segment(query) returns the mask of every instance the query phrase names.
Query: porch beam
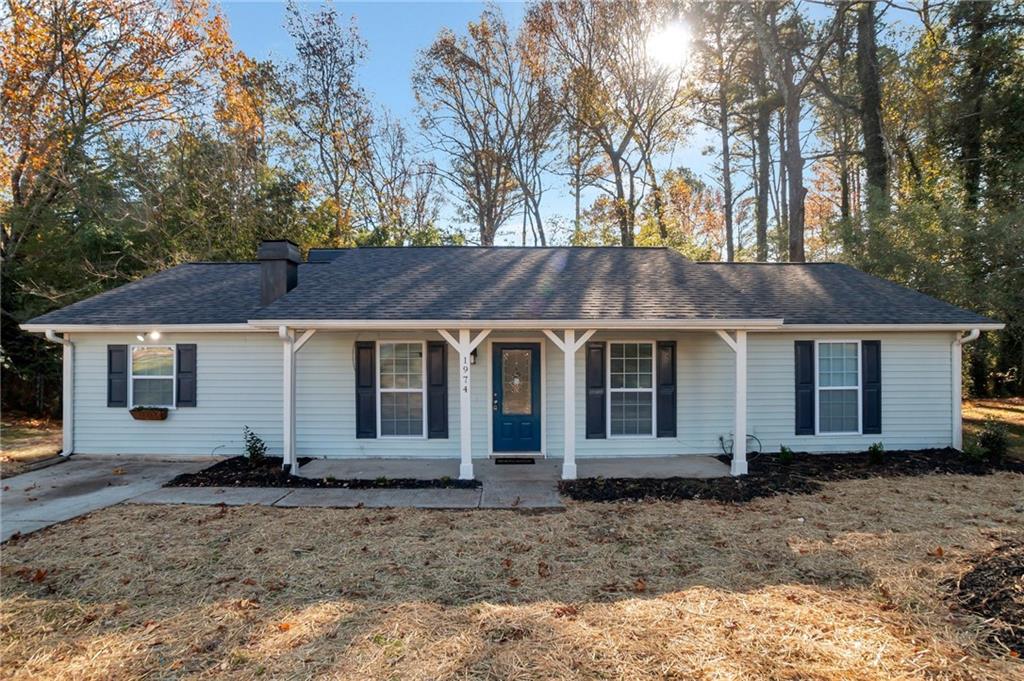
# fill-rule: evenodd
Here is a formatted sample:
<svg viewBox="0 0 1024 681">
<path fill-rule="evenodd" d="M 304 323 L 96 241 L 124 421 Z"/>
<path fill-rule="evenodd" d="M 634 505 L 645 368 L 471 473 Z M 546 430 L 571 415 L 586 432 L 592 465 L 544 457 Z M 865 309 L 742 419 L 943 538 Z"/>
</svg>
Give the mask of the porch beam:
<svg viewBox="0 0 1024 681">
<path fill-rule="evenodd" d="M 316 329 L 307 329 L 295 342 L 293 350 L 295 354 L 307 343 L 316 332 Z"/>
<path fill-rule="evenodd" d="M 735 353 L 737 350 L 737 344 L 735 340 L 725 331 L 720 329 L 716 329 L 717 334 Z"/>
</svg>

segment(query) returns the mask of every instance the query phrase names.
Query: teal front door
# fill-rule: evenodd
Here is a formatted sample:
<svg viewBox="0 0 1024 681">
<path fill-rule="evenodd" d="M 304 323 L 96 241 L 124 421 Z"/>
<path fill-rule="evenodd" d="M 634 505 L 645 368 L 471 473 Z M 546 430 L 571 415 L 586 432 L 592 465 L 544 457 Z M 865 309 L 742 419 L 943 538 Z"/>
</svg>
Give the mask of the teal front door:
<svg viewBox="0 0 1024 681">
<path fill-rule="evenodd" d="M 540 347 L 539 343 L 494 343 L 493 348 L 492 406 L 493 416 L 493 451 L 498 452 L 539 452 L 541 448 Z"/>
</svg>

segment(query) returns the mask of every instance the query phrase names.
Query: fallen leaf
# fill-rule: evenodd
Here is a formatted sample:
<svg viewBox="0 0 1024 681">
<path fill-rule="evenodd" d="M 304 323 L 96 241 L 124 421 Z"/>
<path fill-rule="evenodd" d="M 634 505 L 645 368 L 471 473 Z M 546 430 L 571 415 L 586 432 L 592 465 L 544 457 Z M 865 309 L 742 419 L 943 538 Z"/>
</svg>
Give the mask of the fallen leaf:
<svg viewBox="0 0 1024 681">
<path fill-rule="evenodd" d="M 124 475 L 126 472 L 124 467 L 116 467 L 111 471 L 115 475 Z"/>
<path fill-rule="evenodd" d="M 559 618 L 564 617 L 572 617 L 578 615 L 578 610 L 575 606 L 571 605 L 562 605 L 564 606 L 559 606 L 554 609 L 554 616 Z"/>
<path fill-rule="evenodd" d="M 521 580 L 517 578 L 513 577 L 514 578 L 509 579 L 508 584 L 512 587 L 517 587 L 521 584 Z"/>
<path fill-rule="evenodd" d="M 241 583 L 248 586 L 252 586 L 256 585 L 257 581 L 251 578 L 245 578 Z"/>
<path fill-rule="evenodd" d="M 277 625 L 279 630 L 283 632 L 288 631 L 291 627 L 291 623 L 286 622 L 282 622 Z"/>
<path fill-rule="evenodd" d="M 506 570 L 512 569 L 511 568 L 513 563 L 511 559 L 510 558 L 506 558 L 501 561 L 501 563 L 502 567 Z"/>
<path fill-rule="evenodd" d="M 638 593 L 646 591 L 647 587 L 647 583 L 645 579 L 641 577 L 636 580 L 633 585 L 633 591 Z"/>
<path fill-rule="evenodd" d="M 539 577 L 545 578 L 549 576 L 551 572 L 550 566 L 544 561 L 539 561 L 537 567 Z"/>
<path fill-rule="evenodd" d="M 31 578 L 31 582 L 38 583 L 43 582 L 48 574 L 48 570 L 42 569 L 37 569 Z"/>
<path fill-rule="evenodd" d="M 928 555 L 941 558 L 944 554 L 944 550 L 941 546 L 937 546 L 933 551 L 928 551 Z"/>
</svg>

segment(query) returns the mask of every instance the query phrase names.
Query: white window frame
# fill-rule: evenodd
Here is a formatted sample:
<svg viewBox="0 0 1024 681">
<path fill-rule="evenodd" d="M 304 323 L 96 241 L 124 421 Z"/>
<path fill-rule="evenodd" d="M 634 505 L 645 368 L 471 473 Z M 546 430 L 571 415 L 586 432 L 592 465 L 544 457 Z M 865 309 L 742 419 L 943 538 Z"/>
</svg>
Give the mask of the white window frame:
<svg viewBox="0 0 1024 681">
<path fill-rule="evenodd" d="M 835 436 L 861 435 L 863 430 L 863 407 L 862 403 L 863 395 L 862 351 L 860 339 L 827 339 L 815 341 L 814 364 L 815 398 L 815 435 L 828 437 Z M 824 387 L 820 385 L 819 347 L 823 344 L 847 344 L 852 343 L 856 345 L 857 367 L 857 386 L 830 386 Z M 820 391 L 825 390 L 853 390 L 857 390 L 857 429 L 853 431 L 834 431 L 822 432 L 820 426 L 821 413 L 820 406 Z"/>
<path fill-rule="evenodd" d="M 387 340 L 377 340 L 376 345 L 376 421 L 378 438 L 416 440 L 427 438 L 427 403 L 426 388 L 427 382 L 426 377 L 427 367 L 426 340 L 415 340 L 389 339 Z M 420 389 L 412 388 L 395 388 L 383 389 L 381 383 L 381 347 L 388 344 L 393 345 L 404 344 L 421 345 L 421 385 Z M 422 431 L 420 435 L 383 435 L 381 424 L 381 394 L 386 393 L 420 393 L 422 409 Z"/>
<path fill-rule="evenodd" d="M 137 344 L 129 346 L 128 361 L 128 408 L 144 407 L 177 409 L 177 357 L 176 344 Z M 172 380 L 172 396 L 170 405 L 134 405 L 134 383 L 135 379 L 133 357 L 135 348 L 166 348 L 171 350 L 172 356 L 172 371 L 170 376 L 139 376 L 138 380 Z"/>
<path fill-rule="evenodd" d="M 656 352 L 657 344 L 654 340 L 640 339 L 617 339 L 606 341 L 606 359 L 605 376 L 607 391 L 605 408 L 606 424 L 606 438 L 611 439 L 654 439 L 657 431 L 657 381 Z M 651 346 L 651 385 L 650 389 L 638 388 L 611 388 L 611 349 L 613 344 L 647 344 Z M 611 403 L 612 392 L 624 393 L 649 392 L 652 396 L 651 404 L 652 408 L 651 430 L 650 434 L 612 434 Z"/>
</svg>

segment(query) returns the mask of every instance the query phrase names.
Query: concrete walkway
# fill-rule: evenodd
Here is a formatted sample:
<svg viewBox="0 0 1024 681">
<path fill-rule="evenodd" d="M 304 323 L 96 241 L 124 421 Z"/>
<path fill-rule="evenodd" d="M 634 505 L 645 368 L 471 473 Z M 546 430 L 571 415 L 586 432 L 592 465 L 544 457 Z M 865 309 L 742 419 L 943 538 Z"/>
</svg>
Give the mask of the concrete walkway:
<svg viewBox="0 0 1024 681">
<path fill-rule="evenodd" d="M 74 455 L 65 462 L 3 480 L 0 495 L 0 541 L 5 541 L 16 533 L 27 534 L 56 523 L 115 504 L 159 488 L 173 477 L 186 472 L 194 472 L 210 465 L 210 460 L 171 461 L 109 456 L 97 457 Z"/>
<path fill-rule="evenodd" d="M 209 460 L 166 461 L 128 457 L 94 457 L 75 455 L 64 463 L 4 480 L 0 511 L 0 542 L 17 533 L 25 534 L 95 510 L 126 501 L 134 504 L 257 505 L 285 508 L 310 507 L 356 508 L 503 509 L 563 509 L 557 488 L 562 462 L 558 459 L 539 459 L 533 464 L 498 465 L 492 460 L 474 460 L 475 473 L 482 486 L 475 489 L 392 489 L 232 488 L 161 487 L 180 473 L 194 472 L 211 464 Z M 458 459 L 316 459 L 299 468 L 298 475 L 313 478 L 358 479 L 397 478 L 433 479 L 458 476 Z M 676 457 L 579 459 L 579 477 L 719 477 L 728 475 L 728 467 L 713 457 L 681 456 Z"/>
</svg>

